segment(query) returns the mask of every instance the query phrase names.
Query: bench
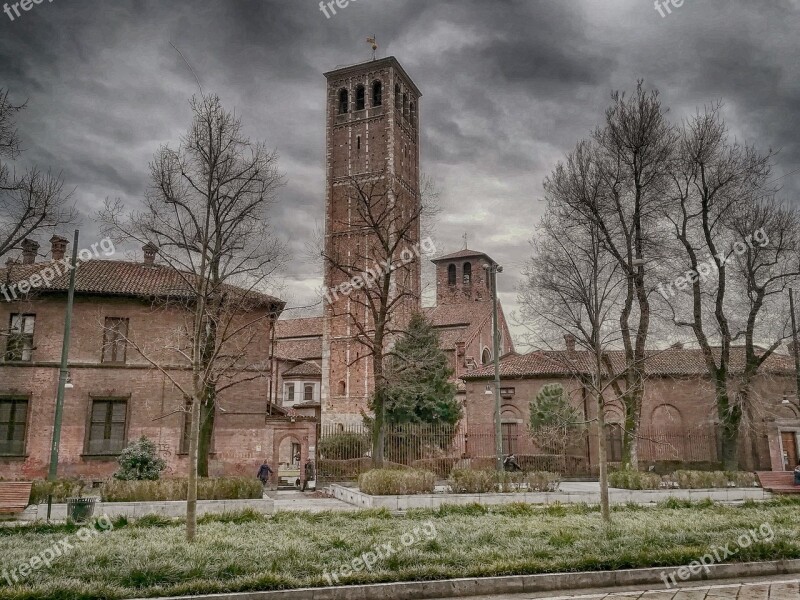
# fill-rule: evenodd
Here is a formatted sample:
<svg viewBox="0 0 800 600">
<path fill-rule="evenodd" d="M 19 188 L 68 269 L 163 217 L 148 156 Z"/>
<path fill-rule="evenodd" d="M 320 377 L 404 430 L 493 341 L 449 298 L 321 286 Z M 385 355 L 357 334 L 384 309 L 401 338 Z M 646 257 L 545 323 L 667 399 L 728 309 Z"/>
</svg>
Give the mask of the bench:
<svg viewBox="0 0 800 600">
<path fill-rule="evenodd" d="M 32 482 L 0 481 L 0 514 L 14 514 L 22 512 L 28 506 L 33 483 Z"/>
<path fill-rule="evenodd" d="M 757 472 L 756 474 L 763 489 L 776 494 L 800 494 L 800 486 L 794 484 L 794 473 L 791 471 L 770 471 L 766 472 Z"/>
</svg>

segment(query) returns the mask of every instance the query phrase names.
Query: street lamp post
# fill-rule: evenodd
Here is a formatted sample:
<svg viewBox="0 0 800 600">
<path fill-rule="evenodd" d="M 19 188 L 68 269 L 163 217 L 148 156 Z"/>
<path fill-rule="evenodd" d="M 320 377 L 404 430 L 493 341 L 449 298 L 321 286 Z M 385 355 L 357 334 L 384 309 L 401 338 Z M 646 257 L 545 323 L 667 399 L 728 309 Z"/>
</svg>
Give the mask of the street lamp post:
<svg viewBox="0 0 800 600">
<path fill-rule="evenodd" d="M 70 269 L 69 286 L 60 366 L 58 387 L 55 411 L 48 479 L 53 482 L 57 477 L 57 472 L 61 429 L 65 389 L 67 385 L 69 376 L 68 367 L 68 360 L 75 287 L 75 273 L 77 265 L 77 258 L 79 231 L 75 229 Z"/>
<path fill-rule="evenodd" d="M 503 471 L 503 454 L 501 420 L 501 403 L 499 362 L 500 350 L 500 342 L 498 314 L 497 273 L 503 273 L 503 267 L 495 263 L 482 265 L 490 278 L 492 295 L 493 323 L 493 341 L 494 387 L 495 402 L 494 413 L 496 462 L 497 471 Z"/>
</svg>

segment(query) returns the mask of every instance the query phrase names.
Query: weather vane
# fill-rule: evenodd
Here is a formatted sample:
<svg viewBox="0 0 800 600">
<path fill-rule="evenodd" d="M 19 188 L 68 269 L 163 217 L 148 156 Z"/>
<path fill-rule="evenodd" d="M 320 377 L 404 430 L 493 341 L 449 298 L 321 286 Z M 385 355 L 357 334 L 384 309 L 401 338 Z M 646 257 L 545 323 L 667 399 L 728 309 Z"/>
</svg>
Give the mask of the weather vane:
<svg viewBox="0 0 800 600">
<path fill-rule="evenodd" d="M 376 52 L 378 48 L 378 45 L 376 40 L 376 36 L 374 33 L 373 36 L 367 38 L 366 42 L 371 45 L 373 54 L 372 59 L 375 60 L 376 58 Z"/>
</svg>

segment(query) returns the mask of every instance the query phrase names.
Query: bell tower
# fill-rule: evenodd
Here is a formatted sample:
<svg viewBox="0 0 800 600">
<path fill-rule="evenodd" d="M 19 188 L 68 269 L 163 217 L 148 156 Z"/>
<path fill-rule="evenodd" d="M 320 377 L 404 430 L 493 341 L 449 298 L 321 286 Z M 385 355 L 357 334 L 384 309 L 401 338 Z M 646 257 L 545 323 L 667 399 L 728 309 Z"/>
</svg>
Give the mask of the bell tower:
<svg viewBox="0 0 800 600">
<path fill-rule="evenodd" d="M 332 70 L 325 74 L 327 81 L 325 255 L 362 268 L 370 268 L 369 237 L 375 235 L 359 216 L 357 202 L 362 185 L 385 190 L 385 203 L 397 214 L 419 214 L 419 90 L 394 56 Z M 323 423 L 350 424 L 361 423 L 374 387 L 371 358 L 367 348 L 357 340 L 359 333 L 371 327 L 367 308 L 356 300 L 364 297 L 362 291 L 354 290 L 347 294 L 329 294 L 324 301 L 321 405 Z M 394 272 L 392 285 L 401 287 L 407 292 L 394 310 L 396 325 L 420 307 L 421 263 L 418 253 L 413 262 L 404 262 L 402 272 Z M 324 271 L 324 290 L 339 289 L 348 282 L 345 274 L 326 260 Z M 409 245 L 419 245 L 419 219 L 405 236 Z"/>
</svg>

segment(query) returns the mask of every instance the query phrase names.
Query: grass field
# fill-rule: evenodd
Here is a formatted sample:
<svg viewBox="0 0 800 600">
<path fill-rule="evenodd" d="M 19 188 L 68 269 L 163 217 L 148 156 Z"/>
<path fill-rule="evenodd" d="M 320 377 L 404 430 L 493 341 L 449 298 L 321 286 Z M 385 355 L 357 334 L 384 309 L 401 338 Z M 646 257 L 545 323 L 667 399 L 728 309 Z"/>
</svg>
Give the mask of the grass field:
<svg viewBox="0 0 800 600">
<path fill-rule="evenodd" d="M 446 507 L 439 510 L 418 510 L 397 518 L 383 511 L 308 514 L 283 512 L 270 519 L 251 514 L 231 515 L 203 521 L 196 544 L 185 544 L 183 524 L 147 518 L 136 523 L 116 522 L 113 529 L 80 543 L 74 528 L 41 525 L 18 528 L 0 528 L 0 572 L 9 573 L 66 537 L 75 544 L 49 567 L 40 566 L 21 584 L 9 586 L 4 575 L 0 576 L 0 599 L 112 599 L 327 585 L 333 573 L 341 584 L 659 566 L 681 566 L 699 558 L 713 546 L 735 546 L 738 538 L 749 531 L 767 525 L 774 537 L 770 543 L 761 539 L 738 551 L 728 562 L 800 557 L 800 501 L 778 500 L 763 504 L 749 503 L 739 507 L 671 502 L 655 508 L 619 507 L 613 512 L 613 525 L 604 526 L 596 509 L 583 506 L 532 507 L 527 505 Z M 368 570 L 357 559 L 377 549 L 385 549 Z"/>
</svg>

